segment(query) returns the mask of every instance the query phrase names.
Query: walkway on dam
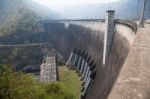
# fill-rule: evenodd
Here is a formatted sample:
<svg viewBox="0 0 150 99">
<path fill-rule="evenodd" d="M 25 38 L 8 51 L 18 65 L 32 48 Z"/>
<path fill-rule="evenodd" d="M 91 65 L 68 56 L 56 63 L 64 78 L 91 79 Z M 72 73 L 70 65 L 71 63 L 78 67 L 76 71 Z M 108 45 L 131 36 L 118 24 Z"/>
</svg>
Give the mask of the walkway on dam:
<svg viewBox="0 0 150 99">
<path fill-rule="evenodd" d="M 116 83 L 113 88 L 108 98 L 109 99 L 150 99 L 150 24 L 145 24 L 145 28 L 139 28 L 136 35 L 135 39 L 130 51 L 126 60 L 121 71 L 120 70 L 120 75 L 117 80 Z"/>
</svg>

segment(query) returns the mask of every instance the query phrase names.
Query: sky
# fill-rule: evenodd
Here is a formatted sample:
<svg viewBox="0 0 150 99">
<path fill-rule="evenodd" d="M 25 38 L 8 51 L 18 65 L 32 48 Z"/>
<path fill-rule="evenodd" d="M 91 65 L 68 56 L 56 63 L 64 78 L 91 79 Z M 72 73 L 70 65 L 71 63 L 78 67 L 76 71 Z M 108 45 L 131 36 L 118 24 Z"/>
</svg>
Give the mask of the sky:
<svg viewBox="0 0 150 99">
<path fill-rule="evenodd" d="M 119 1 L 121 0 L 32 0 L 38 3 L 48 7 L 55 10 L 58 10 L 64 7 L 70 6 L 71 5 L 86 4 L 94 4 L 103 3 L 107 3 Z"/>
</svg>

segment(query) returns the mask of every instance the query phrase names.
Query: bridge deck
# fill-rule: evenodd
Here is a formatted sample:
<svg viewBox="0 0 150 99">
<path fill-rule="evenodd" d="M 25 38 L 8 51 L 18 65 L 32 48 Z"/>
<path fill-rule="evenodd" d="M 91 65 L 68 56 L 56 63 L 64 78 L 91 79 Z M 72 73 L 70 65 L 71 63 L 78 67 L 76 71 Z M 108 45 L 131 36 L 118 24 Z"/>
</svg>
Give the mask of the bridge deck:
<svg viewBox="0 0 150 99">
<path fill-rule="evenodd" d="M 46 43 L 31 43 L 27 44 L 13 44 L 15 45 L 11 44 L 13 45 L 10 44 L 6 45 L 8 44 L 2 45 L 0 45 L 0 47 L 22 47 L 35 46 L 40 46 L 48 44 Z"/>
</svg>

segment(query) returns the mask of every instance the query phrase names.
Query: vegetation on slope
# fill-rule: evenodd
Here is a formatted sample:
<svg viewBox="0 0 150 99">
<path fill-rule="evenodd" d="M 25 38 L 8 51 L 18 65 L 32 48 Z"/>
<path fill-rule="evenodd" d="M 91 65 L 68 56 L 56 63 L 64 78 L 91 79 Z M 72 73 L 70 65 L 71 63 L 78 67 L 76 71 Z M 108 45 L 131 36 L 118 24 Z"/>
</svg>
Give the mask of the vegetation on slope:
<svg viewBox="0 0 150 99">
<path fill-rule="evenodd" d="M 80 89 L 81 91 L 81 84 L 80 77 L 79 79 L 77 72 L 76 74 L 74 70 L 67 70 L 64 66 L 60 66 L 59 69 L 59 78 L 60 82 L 64 84 L 65 85 L 66 85 L 67 90 L 69 90 L 71 94 L 75 96 L 75 98 L 73 99 L 79 99 L 79 98 L 81 94 Z"/>
<path fill-rule="evenodd" d="M 13 67 L 14 65 L 16 70 L 20 70 L 24 68 L 26 66 L 33 66 L 40 65 L 42 63 L 43 59 L 44 56 L 50 51 L 51 47 L 48 45 L 44 45 L 40 46 L 36 46 L 20 47 L 12 47 L 14 48 L 10 47 L 6 48 L 4 47 L 0 47 L 0 64 L 6 64 L 8 63 L 13 65 Z"/>
<path fill-rule="evenodd" d="M 0 99 L 75 99 L 74 97 L 66 87 L 63 83 L 55 83 L 43 84 L 36 81 L 34 79 L 32 75 L 28 75 L 18 72 L 13 71 L 13 69 L 9 66 L 11 65 L 2 65 L 1 63 L 0 68 Z"/>
<path fill-rule="evenodd" d="M 3 7 L 0 12 L 2 12 L 2 15 L 0 17 L 0 22 L 2 19 L 2 22 L 0 24 L 0 36 L 4 35 L 8 35 L 12 33 L 24 31 L 27 32 L 32 30 L 36 27 L 38 19 L 38 16 L 34 12 L 27 8 L 26 7 L 23 2 L 16 0 L 18 1 L 14 0 L 13 1 L 7 0 L 2 0 L 0 4 L 0 6 L 2 6 Z"/>
<path fill-rule="evenodd" d="M 12 33 L 14 33 L 18 31 L 19 32 L 29 32 L 34 30 L 37 25 L 37 21 L 38 22 L 36 18 L 35 17 L 36 15 L 28 10 L 26 9 L 22 9 L 24 10 L 20 10 L 18 13 L 18 16 L 17 14 L 11 17 L 2 25 L 1 24 L 0 33 L 2 35 L 8 35 Z"/>
</svg>

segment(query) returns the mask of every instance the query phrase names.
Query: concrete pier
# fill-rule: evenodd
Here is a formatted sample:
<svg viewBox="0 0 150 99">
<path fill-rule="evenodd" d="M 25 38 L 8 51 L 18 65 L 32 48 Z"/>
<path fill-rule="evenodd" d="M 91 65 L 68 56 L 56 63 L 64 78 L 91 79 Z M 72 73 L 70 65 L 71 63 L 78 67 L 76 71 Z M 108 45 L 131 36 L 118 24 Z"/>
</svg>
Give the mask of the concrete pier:
<svg viewBox="0 0 150 99">
<path fill-rule="evenodd" d="M 80 59 L 78 63 L 77 70 L 80 71 L 82 64 L 83 58 L 84 60 L 84 55 L 85 55 L 84 51 L 83 51 L 80 57 Z"/>
<path fill-rule="evenodd" d="M 72 51 L 70 55 L 70 56 L 66 64 L 66 67 L 68 67 L 70 63 L 74 53 Z"/>
<path fill-rule="evenodd" d="M 90 71 L 90 67 L 88 66 L 85 76 L 83 80 L 83 82 L 85 82 L 87 78 Z"/>
<path fill-rule="evenodd" d="M 73 67 L 75 67 L 78 55 L 76 51 L 74 60 L 72 66 Z"/>
<path fill-rule="evenodd" d="M 85 59 L 83 59 L 80 71 L 81 75 L 85 64 Z"/>
<path fill-rule="evenodd" d="M 94 61 L 93 59 L 90 63 L 90 61 L 91 57 L 88 58 L 86 63 L 87 63 L 84 69 L 83 73 L 81 77 L 83 79 L 85 79 L 86 74 L 88 71 L 88 67 L 92 65 Z"/>
<path fill-rule="evenodd" d="M 70 67 L 69 66 L 71 67 L 73 64 L 72 63 L 73 59 L 75 56 L 76 49 L 72 49 L 74 50 L 72 51 L 68 60 L 66 64 L 66 67 Z"/>
<path fill-rule="evenodd" d="M 79 56 L 79 60 L 77 64 L 77 69 L 78 71 L 82 60 L 82 58 L 83 57 Z"/>
<path fill-rule="evenodd" d="M 76 54 L 75 59 L 73 64 L 74 68 L 77 68 L 78 62 L 80 57 L 81 51 L 79 49 Z"/>
<path fill-rule="evenodd" d="M 96 74 L 96 69 L 92 70 L 94 71 L 90 71 L 90 74 L 86 82 L 85 83 L 82 93 L 82 97 L 87 95 L 87 92 L 90 86 L 90 85 L 94 79 Z"/>
<path fill-rule="evenodd" d="M 83 74 L 83 71 L 86 64 L 86 60 L 88 56 L 88 54 L 85 54 L 82 64 L 80 71 L 81 75 Z"/>
<path fill-rule="evenodd" d="M 83 72 L 81 76 L 81 80 L 83 80 L 85 75 L 86 69 L 87 71 L 88 63 L 89 62 L 85 62 L 85 66 L 83 70 Z"/>
<path fill-rule="evenodd" d="M 40 81 L 43 82 L 47 82 L 45 83 L 52 82 L 53 82 L 57 80 L 57 71 L 56 60 L 56 56 L 54 51 L 53 51 L 49 53 L 46 57 L 43 64 L 41 65 L 40 72 Z"/>
</svg>

